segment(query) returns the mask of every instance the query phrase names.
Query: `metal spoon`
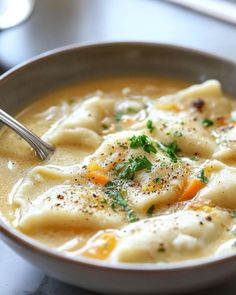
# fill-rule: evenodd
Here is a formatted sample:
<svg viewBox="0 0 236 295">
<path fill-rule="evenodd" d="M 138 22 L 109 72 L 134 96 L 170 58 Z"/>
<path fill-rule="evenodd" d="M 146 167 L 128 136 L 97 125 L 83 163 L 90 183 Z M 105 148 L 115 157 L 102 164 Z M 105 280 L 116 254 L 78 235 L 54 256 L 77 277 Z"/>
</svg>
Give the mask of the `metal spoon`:
<svg viewBox="0 0 236 295">
<path fill-rule="evenodd" d="M 27 141 L 36 152 L 40 159 L 44 160 L 48 158 L 51 154 L 52 155 L 55 149 L 53 146 L 47 143 L 40 138 L 17 121 L 12 117 L 2 110 L 0 108 L 0 122 L 1 122 L 6 125 L 12 129 L 25 140 Z"/>
</svg>

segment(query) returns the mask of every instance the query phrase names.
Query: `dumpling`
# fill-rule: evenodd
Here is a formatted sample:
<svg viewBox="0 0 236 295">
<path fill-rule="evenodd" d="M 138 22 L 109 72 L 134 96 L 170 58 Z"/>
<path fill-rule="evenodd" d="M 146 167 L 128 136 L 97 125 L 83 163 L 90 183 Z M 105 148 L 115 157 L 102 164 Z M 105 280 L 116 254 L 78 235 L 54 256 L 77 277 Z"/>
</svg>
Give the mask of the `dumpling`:
<svg viewBox="0 0 236 295">
<path fill-rule="evenodd" d="M 118 189 L 123 190 L 130 205 L 134 210 L 141 214 L 146 214 L 147 210 L 152 206 L 158 206 L 169 205 L 177 201 L 182 192 L 185 180 L 191 172 L 192 161 L 182 158 L 181 161 L 172 162 L 170 158 L 162 150 L 158 149 L 154 140 L 153 144 L 157 152 L 145 152 L 142 148 L 132 149 L 130 146 L 132 137 L 139 138 L 143 136 L 152 142 L 153 139 L 138 131 L 125 131 L 107 136 L 106 139 L 93 155 L 87 158 L 88 163 L 91 162 L 95 162 L 104 167 L 109 177 L 109 181 L 117 184 Z M 146 168 L 141 169 L 135 173 L 132 178 L 128 173 L 132 166 L 137 164 L 137 161 L 142 160 L 147 164 Z"/>
<path fill-rule="evenodd" d="M 103 201 L 106 205 L 103 210 L 104 216 L 109 215 L 114 211 L 114 216 L 120 216 L 124 223 L 137 220 L 140 217 L 147 217 L 147 212 L 150 207 L 156 207 L 167 206 L 176 202 L 182 193 L 185 180 L 193 170 L 193 163 L 188 159 L 172 159 L 162 150 L 158 148 L 156 143 L 149 137 L 139 132 L 134 132 L 126 131 L 107 136 L 101 146 L 97 149 L 95 153 L 85 159 L 81 164 L 69 167 L 43 166 L 32 169 L 17 189 L 13 199 L 15 203 L 21 206 L 21 215 L 19 221 L 20 227 L 30 227 L 34 219 L 34 224 L 39 223 L 45 224 L 49 221 L 48 226 L 54 226 L 54 220 L 59 219 L 59 212 L 61 215 L 61 206 L 55 209 L 53 204 L 58 201 L 55 196 L 65 194 L 68 188 L 67 194 L 72 195 L 83 203 L 88 198 L 90 203 L 87 207 L 97 204 L 97 199 L 88 197 L 93 192 L 102 197 Z M 143 147 L 135 148 L 130 147 L 132 140 L 141 138 L 145 139 L 148 146 L 152 148 L 152 152 L 145 151 Z M 70 207 L 72 197 L 65 198 L 70 205 L 63 207 L 64 224 L 70 223 L 70 219 L 78 220 L 74 215 L 70 217 Z M 75 210 L 79 220 L 81 220 L 81 209 L 80 202 L 72 204 Z M 93 213 L 90 217 L 91 222 L 97 222 L 96 213 Z M 116 221 L 119 227 L 121 222 Z M 49 217 L 39 217 L 40 215 Z M 108 226 L 113 223 L 109 222 Z"/>
<path fill-rule="evenodd" d="M 171 139 L 176 141 L 183 153 L 189 155 L 197 155 L 204 158 L 212 157 L 213 154 L 217 154 L 218 148 L 218 144 L 215 137 L 214 129 L 219 127 L 222 120 L 223 120 L 227 123 L 230 119 L 231 113 L 233 109 L 234 102 L 224 97 L 222 93 L 220 83 L 214 80 L 210 80 L 201 84 L 192 86 L 188 88 L 171 95 L 164 96 L 151 103 L 149 103 L 147 120 L 143 123 L 133 127 L 134 129 L 138 127 L 145 128 L 145 124 L 150 119 L 153 123 L 154 129 L 152 133 L 152 136 L 164 142 L 165 142 Z M 232 137 L 228 140 L 232 143 Z"/>
<path fill-rule="evenodd" d="M 228 125 L 230 126 L 226 126 L 215 132 L 214 133 L 218 147 L 214 154 L 213 153 L 213 158 L 218 159 L 223 161 L 226 160 L 236 160 L 236 126 L 232 125 Z"/>
<path fill-rule="evenodd" d="M 32 201 L 28 207 L 21 208 L 21 218 L 19 219 L 18 226 L 24 231 L 34 230 L 38 228 L 66 228 L 91 229 L 101 229 L 110 227 L 115 228 L 119 226 L 123 221 L 124 217 L 124 213 L 120 212 L 114 212 L 108 204 L 104 202 L 105 198 L 101 192 L 90 188 L 78 185 L 58 185 L 50 189 Z"/>
<path fill-rule="evenodd" d="M 186 155 L 197 155 L 204 158 L 210 157 L 215 151 L 217 147 L 214 138 L 207 129 L 202 126 L 201 120 L 196 120 L 192 117 L 185 113 L 176 114 L 166 113 L 154 109 L 148 118 L 148 120 L 152 120 L 155 129 L 152 135 L 155 138 L 163 142 L 167 142 L 171 140 L 175 140 L 182 152 Z"/>
<path fill-rule="evenodd" d="M 221 87 L 220 82 L 216 80 L 209 80 L 201 84 L 191 86 L 172 95 L 164 96 L 159 99 L 157 103 L 157 108 L 163 109 L 163 105 L 166 105 L 167 103 L 176 104 L 176 107 L 183 111 L 184 110 L 200 110 L 202 115 L 202 116 L 206 117 L 228 116 L 232 110 L 232 106 L 233 102 L 231 101 L 223 95 Z M 200 109 L 198 102 L 200 98 L 203 103 Z"/>
<path fill-rule="evenodd" d="M 201 190 L 197 198 L 197 199 L 202 200 L 210 200 L 214 204 L 223 208 L 236 209 L 236 168 L 225 165 L 215 160 L 210 162 L 205 167 L 205 171 L 209 171 L 210 175 L 208 184 Z"/>
<path fill-rule="evenodd" d="M 223 211 L 212 209 L 213 210 L 209 213 L 186 210 L 171 214 L 164 215 L 140 221 L 134 224 L 129 225 L 120 230 L 120 238 L 117 246 L 111 255 L 111 261 L 120 262 L 131 262 L 135 263 L 140 262 L 149 263 L 174 261 L 197 258 L 200 254 L 202 256 L 209 251 L 214 252 L 216 241 L 220 238 L 217 232 L 227 232 L 227 226 L 230 222 L 229 214 Z"/>
<path fill-rule="evenodd" d="M 107 116 L 113 113 L 114 104 L 114 100 L 107 98 L 103 98 L 99 96 L 95 96 L 81 103 L 81 105 L 74 110 L 66 119 L 59 123 L 59 125 L 54 126 L 44 135 L 44 139 L 55 145 L 72 145 L 78 145 L 87 146 L 93 148 L 97 148 L 102 141 L 101 133 L 102 129 L 102 119 Z"/>
</svg>

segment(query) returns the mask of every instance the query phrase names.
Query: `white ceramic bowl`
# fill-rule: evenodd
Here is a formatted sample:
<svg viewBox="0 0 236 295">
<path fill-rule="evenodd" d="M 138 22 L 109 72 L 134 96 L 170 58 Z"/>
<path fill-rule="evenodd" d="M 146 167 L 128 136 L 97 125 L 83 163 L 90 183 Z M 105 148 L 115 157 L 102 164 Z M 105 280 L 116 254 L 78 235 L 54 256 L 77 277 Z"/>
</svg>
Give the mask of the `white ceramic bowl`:
<svg viewBox="0 0 236 295">
<path fill-rule="evenodd" d="M 113 43 L 109 44 L 100 44 L 65 48 L 44 54 L 8 72 L 1 77 L 0 84 L 0 107 L 13 115 L 31 103 L 46 92 L 68 84 L 92 78 L 99 78 L 103 76 L 120 75 L 137 75 L 144 74 L 186 79 L 192 79 L 196 83 L 213 77 L 221 81 L 226 92 L 236 96 L 236 64 L 210 55 L 178 47 L 163 45 L 143 43 Z M 91 290 L 103 293 L 118 294 L 122 293 L 139 294 L 176 292 L 199 289 L 211 284 L 217 283 L 235 272 L 236 255 L 224 257 L 213 257 L 185 262 L 162 265 L 148 264 L 124 264 L 110 267 L 107 263 L 97 261 L 82 257 L 72 258 L 55 251 L 45 246 L 17 231 L 1 219 L 0 223 L 1 237 L 8 245 L 28 261 L 42 269 L 47 274 L 62 281 Z"/>
</svg>

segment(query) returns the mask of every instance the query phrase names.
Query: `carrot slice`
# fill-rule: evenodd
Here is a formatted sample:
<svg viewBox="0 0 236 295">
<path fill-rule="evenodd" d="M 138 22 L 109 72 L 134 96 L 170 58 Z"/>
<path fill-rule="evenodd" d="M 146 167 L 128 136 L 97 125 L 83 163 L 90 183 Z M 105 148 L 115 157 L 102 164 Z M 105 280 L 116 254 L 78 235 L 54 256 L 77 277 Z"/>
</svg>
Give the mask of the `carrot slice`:
<svg viewBox="0 0 236 295">
<path fill-rule="evenodd" d="M 88 244 L 85 250 L 81 254 L 86 257 L 93 258 L 97 259 L 104 260 L 109 256 L 116 246 L 118 241 L 118 237 L 115 235 L 111 233 L 106 233 L 102 234 L 89 243 Z"/>
<path fill-rule="evenodd" d="M 227 120 L 223 117 L 219 117 L 221 118 L 217 118 L 216 122 L 218 126 L 224 126 L 228 125 L 228 124 Z"/>
<path fill-rule="evenodd" d="M 93 182 L 97 184 L 104 185 L 109 182 L 109 177 L 106 175 L 101 174 L 95 171 L 93 171 L 86 174 L 87 178 L 88 178 Z"/>
<path fill-rule="evenodd" d="M 196 195 L 205 185 L 200 179 L 196 178 L 192 178 L 187 185 L 183 193 L 179 199 L 179 201 L 186 201 L 191 199 L 196 196 Z"/>
<path fill-rule="evenodd" d="M 106 173 L 105 169 L 95 162 L 91 162 L 88 166 L 88 174 L 87 172 L 86 177 L 90 179 L 93 182 L 97 184 L 104 185 L 109 182 L 109 178 L 106 174 Z"/>
<path fill-rule="evenodd" d="M 89 172 L 94 171 L 98 171 L 102 173 L 105 173 L 105 169 L 101 166 L 95 162 L 90 162 L 92 163 L 89 163 L 88 167 L 88 171 L 91 171 Z"/>
</svg>

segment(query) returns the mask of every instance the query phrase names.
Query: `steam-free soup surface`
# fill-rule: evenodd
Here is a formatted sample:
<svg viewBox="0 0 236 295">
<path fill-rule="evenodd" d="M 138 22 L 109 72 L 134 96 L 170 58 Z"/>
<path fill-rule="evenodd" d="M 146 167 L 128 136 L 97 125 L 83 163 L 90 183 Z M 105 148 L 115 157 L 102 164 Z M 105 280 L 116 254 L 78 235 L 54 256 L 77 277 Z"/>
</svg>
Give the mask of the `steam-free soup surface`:
<svg viewBox="0 0 236 295">
<path fill-rule="evenodd" d="M 143 77 L 105 79 L 72 86 L 52 93 L 42 98 L 21 113 L 17 118 L 42 138 L 56 147 L 54 155 L 46 162 L 40 162 L 30 147 L 20 138 L 10 130 L 3 128 L 0 137 L 0 203 L 2 215 L 5 221 L 27 235 L 49 246 L 73 256 L 83 256 L 96 259 L 106 260 L 110 263 L 132 262 L 155 263 L 172 262 L 214 255 L 236 253 L 236 111 L 235 102 L 223 94 L 220 83 L 214 80 L 210 80 L 198 85 L 191 86 L 189 82 L 184 82 Z"/>
</svg>

